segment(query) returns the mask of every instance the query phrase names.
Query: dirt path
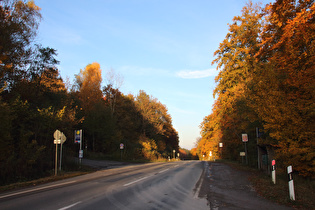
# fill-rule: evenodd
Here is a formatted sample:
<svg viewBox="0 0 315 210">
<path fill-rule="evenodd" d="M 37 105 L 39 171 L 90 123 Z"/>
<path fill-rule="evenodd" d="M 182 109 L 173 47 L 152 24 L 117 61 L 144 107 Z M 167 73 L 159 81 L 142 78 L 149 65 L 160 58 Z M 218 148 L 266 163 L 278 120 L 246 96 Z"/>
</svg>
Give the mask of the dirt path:
<svg viewBox="0 0 315 210">
<path fill-rule="evenodd" d="M 245 172 L 236 170 L 225 164 L 216 162 L 205 162 L 205 166 L 203 182 L 200 192 L 199 196 L 207 197 L 208 202 L 211 210 L 217 210 L 226 209 L 230 210 L 235 209 L 252 209 L 259 210 L 257 209 L 267 210 L 265 209 L 271 210 L 273 209 L 278 210 L 293 209 L 289 207 L 282 206 L 267 200 L 259 196 L 255 191 L 248 180 L 248 174 Z"/>
</svg>

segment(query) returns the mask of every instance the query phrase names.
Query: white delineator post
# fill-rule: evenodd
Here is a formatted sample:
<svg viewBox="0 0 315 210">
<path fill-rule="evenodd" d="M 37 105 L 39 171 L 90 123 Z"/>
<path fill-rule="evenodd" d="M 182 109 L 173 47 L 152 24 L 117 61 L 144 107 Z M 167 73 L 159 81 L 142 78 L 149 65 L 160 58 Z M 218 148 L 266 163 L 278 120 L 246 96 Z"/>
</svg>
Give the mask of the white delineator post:
<svg viewBox="0 0 315 210">
<path fill-rule="evenodd" d="M 275 160 L 272 160 L 272 181 L 275 185 L 276 183 L 276 169 Z"/>
<path fill-rule="evenodd" d="M 290 198 L 291 200 L 295 200 L 294 184 L 292 174 L 292 166 L 288 166 L 287 168 L 288 176 L 289 182 L 288 180 L 289 188 L 289 192 Z"/>
</svg>

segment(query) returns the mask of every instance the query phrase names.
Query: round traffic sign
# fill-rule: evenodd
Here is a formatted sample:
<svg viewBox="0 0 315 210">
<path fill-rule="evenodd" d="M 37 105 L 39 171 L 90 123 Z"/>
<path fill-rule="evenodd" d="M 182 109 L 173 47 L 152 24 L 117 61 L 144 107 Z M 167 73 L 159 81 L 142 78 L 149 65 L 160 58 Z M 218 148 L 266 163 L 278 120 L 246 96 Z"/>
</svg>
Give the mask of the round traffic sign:
<svg viewBox="0 0 315 210">
<path fill-rule="evenodd" d="M 54 133 L 54 135 L 53 135 L 56 140 L 60 140 L 61 138 L 61 132 L 58 130 L 57 129 Z"/>
</svg>

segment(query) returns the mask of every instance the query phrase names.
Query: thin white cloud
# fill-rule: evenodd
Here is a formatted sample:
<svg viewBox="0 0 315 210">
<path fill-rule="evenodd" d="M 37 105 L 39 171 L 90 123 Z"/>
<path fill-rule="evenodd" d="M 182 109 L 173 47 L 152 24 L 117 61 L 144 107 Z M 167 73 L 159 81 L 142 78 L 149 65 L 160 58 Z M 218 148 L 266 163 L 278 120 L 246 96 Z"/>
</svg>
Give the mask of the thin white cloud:
<svg viewBox="0 0 315 210">
<path fill-rule="evenodd" d="M 188 79 L 196 79 L 209 77 L 213 76 L 217 76 L 218 72 L 216 69 L 207 69 L 205 70 L 194 70 L 196 71 L 188 70 L 183 70 L 176 73 L 176 76 L 181 78 Z"/>
</svg>

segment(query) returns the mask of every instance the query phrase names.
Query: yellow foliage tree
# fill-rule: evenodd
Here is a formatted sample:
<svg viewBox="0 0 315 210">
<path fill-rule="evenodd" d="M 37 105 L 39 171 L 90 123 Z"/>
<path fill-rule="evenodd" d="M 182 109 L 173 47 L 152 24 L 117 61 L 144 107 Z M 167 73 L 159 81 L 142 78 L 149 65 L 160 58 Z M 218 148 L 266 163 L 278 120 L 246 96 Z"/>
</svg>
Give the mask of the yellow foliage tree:
<svg viewBox="0 0 315 210">
<path fill-rule="evenodd" d="M 93 63 L 88 65 L 83 69 L 85 70 L 80 70 L 80 74 L 76 75 L 76 82 L 79 89 L 79 98 L 81 99 L 83 108 L 86 111 L 90 111 L 97 102 L 102 99 L 102 97 L 101 84 L 102 80 L 100 64 L 96 62 Z"/>
</svg>

